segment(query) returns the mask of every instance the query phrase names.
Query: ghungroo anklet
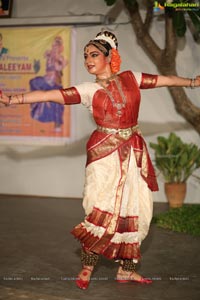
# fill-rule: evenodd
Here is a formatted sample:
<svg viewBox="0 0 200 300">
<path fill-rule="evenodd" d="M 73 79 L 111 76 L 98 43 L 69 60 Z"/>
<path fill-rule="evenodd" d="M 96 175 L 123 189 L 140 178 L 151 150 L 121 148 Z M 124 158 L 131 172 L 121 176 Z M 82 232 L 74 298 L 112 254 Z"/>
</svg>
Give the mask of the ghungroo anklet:
<svg viewBox="0 0 200 300">
<path fill-rule="evenodd" d="M 83 250 L 81 252 L 81 261 L 84 267 L 85 266 L 95 266 L 97 264 L 99 257 L 99 255 L 94 253 L 88 253 Z"/>
<path fill-rule="evenodd" d="M 134 272 L 136 270 L 136 266 L 137 264 L 132 261 L 134 260 L 129 259 L 125 259 L 124 261 L 123 259 L 123 264 L 121 264 L 122 268 L 123 271 Z"/>
</svg>

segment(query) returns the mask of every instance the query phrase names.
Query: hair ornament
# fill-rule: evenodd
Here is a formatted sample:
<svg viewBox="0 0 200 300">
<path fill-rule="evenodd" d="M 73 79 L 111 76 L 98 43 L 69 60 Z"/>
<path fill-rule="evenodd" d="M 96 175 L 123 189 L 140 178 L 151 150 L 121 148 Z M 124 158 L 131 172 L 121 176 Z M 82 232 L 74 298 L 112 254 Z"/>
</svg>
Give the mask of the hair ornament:
<svg viewBox="0 0 200 300">
<path fill-rule="evenodd" d="M 104 34 L 102 35 L 97 37 L 93 40 L 104 40 L 109 43 L 112 48 L 116 49 L 116 47 L 115 43 L 111 38 L 104 35 Z"/>
<path fill-rule="evenodd" d="M 114 72 L 114 74 L 119 72 L 120 71 L 121 59 L 120 55 L 117 49 L 112 48 L 111 53 L 111 61 L 110 66 L 111 64 L 111 70 L 113 74 Z"/>
<path fill-rule="evenodd" d="M 117 39 L 113 33 L 108 31 L 101 31 L 103 32 L 99 32 L 96 36 L 94 40 L 103 40 L 110 44 L 111 47 L 115 49 L 117 49 L 118 45 Z"/>
</svg>

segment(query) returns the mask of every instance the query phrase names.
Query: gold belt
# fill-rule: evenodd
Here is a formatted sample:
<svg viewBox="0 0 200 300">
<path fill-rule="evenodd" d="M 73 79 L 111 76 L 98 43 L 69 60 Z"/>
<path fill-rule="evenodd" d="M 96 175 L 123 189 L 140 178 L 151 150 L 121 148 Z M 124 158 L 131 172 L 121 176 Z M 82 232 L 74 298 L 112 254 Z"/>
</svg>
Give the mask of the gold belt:
<svg viewBox="0 0 200 300">
<path fill-rule="evenodd" d="M 136 130 L 140 127 L 137 125 L 127 128 L 121 129 L 110 128 L 104 127 L 98 125 L 97 128 L 97 130 L 108 134 L 120 134 L 118 135 L 124 138 L 129 138 L 132 134 L 133 132 L 138 131 Z"/>
</svg>

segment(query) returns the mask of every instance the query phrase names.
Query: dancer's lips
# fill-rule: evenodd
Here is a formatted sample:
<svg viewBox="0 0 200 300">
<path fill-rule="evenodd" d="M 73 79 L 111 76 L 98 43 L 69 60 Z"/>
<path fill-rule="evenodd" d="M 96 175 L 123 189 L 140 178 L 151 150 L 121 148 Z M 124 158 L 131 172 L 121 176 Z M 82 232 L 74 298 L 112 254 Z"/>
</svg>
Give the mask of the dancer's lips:
<svg viewBox="0 0 200 300">
<path fill-rule="evenodd" d="M 95 66 L 93 65 L 89 65 L 86 67 L 90 70 Z"/>
</svg>

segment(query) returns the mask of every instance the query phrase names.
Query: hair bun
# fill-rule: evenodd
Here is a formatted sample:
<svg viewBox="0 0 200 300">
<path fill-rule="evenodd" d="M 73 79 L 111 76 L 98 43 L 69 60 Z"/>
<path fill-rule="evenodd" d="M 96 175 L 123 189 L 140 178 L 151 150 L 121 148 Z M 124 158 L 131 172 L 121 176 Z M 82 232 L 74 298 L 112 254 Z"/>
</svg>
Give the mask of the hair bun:
<svg viewBox="0 0 200 300">
<path fill-rule="evenodd" d="M 95 40 L 98 40 L 99 39 L 107 41 L 111 46 L 113 48 L 117 49 L 118 47 L 118 42 L 116 36 L 111 32 L 104 30 L 106 31 L 102 31 L 97 34 Z"/>
</svg>

